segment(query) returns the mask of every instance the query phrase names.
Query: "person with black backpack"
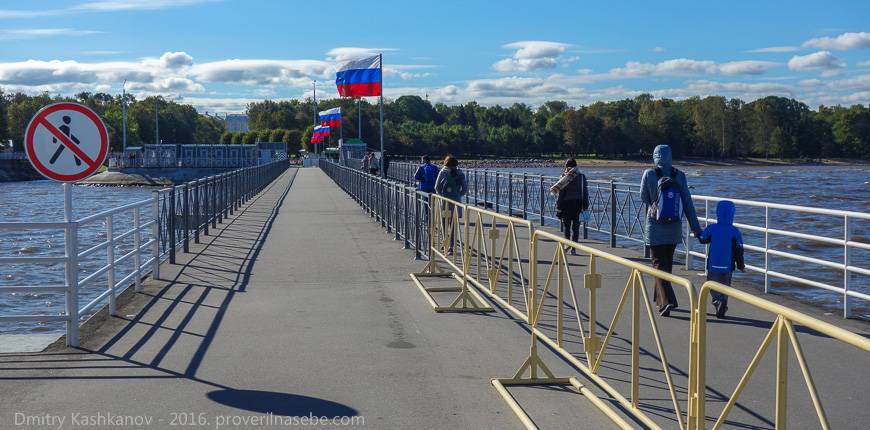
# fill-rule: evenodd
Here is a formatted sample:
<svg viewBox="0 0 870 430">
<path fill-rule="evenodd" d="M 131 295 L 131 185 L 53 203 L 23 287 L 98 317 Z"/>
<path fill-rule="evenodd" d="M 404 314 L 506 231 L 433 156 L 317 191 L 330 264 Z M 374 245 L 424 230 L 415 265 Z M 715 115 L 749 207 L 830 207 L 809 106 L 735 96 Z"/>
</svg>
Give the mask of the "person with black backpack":
<svg viewBox="0 0 870 430">
<path fill-rule="evenodd" d="M 582 213 L 588 210 L 589 203 L 586 177 L 580 171 L 575 159 L 571 158 L 565 162 L 565 169 L 556 183 L 550 187 L 550 192 L 557 194 L 556 207 L 556 215 L 561 221 L 565 239 L 577 242 L 579 238 L 579 232 Z M 572 248 L 570 254 L 577 255 L 576 250 Z"/>
<path fill-rule="evenodd" d="M 653 152 L 655 167 L 644 172 L 641 183 L 641 200 L 648 208 L 644 226 L 646 245 L 650 247 L 652 256 L 651 263 L 654 268 L 671 273 L 675 248 L 682 240 L 682 217 L 685 216 L 693 233 L 697 236 L 701 231 L 685 174 L 672 166 L 672 157 L 671 148 L 667 145 L 658 145 Z M 678 305 L 671 283 L 660 279 L 656 279 L 654 298 L 660 314 L 667 317 Z"/>
</svg>

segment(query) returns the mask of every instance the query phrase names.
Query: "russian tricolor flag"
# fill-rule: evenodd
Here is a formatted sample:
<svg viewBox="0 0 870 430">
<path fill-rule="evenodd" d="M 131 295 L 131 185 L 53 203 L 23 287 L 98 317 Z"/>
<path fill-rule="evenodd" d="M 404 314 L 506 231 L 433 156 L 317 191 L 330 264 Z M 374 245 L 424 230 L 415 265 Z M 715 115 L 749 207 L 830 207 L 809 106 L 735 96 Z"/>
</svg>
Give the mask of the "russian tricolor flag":
<svg viewBox="0 0 870 430">
<path fill-rule="evenodd" d="M 315 137 L 319 137 L 324 138 L 329 136 L 330 134 L 330 127 L 326 126 L 315 126 L 313 130 L 313 132 L 312 136 Z"/>
<path fill-rule="evenodd" d="M 337 107 L 328 110 L 319 112 L 320 121 L 322 126 L 333 127 L 337 127 L 341 126 L 341 108 Z"/>
<path fill-rule="evenodd" d="M 339 94 L 343 97 L 356 97 L 377 96 L 381 95 L 382 74 L 381 55 L 377 55 L 367 58 L 351 61 L 340 67 L 336 75 L 336 83 Z"/>
</svg>

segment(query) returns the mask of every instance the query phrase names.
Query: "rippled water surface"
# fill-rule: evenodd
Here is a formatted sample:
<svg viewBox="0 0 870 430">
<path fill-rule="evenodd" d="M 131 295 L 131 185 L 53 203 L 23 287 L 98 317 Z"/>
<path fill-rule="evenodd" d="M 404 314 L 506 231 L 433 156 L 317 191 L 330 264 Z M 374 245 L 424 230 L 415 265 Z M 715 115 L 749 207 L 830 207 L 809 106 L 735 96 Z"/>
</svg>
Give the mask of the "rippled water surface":
<svg viewBox="0 0 870 430">
<path fill-rule="evenodd" d="M 63 221 L 63 192 L 60 184 L 46 180 L 42 181 L 10 182 L 0 183 L 0 221 L 11 222 Z M 75 186 L 73 190 L 73 206 L 76 219 L 108 209 L 149 198 L 153 189 L 149 188 L 119 187 L 87 187 Z M 51 231 L 27 230 L 23 231 L 0 231 L 0 256 L 62 256 L 64 243 L 63 232 L 59 230 Z M 59 293 L 0 293 L 0 315 L 55 315 L 64 312 L 64 295 Z M 13 264 L 0 266 L 0 285 L 9 286 L 36 285 L 43 286 L 64 284 L 64 264 Z M 80 226 L 79 236 L 79 252 L 106 240 L 106 224 L 102 220 Z M 45 323 L 0 323 L 0 334 L 9 333 L 49 332 L 63 330 L 63 324 L 55 322 Z M 107 289 L 107 278 L 104 274 L 92 284 L 81 287 L 80 307 L 84 305 Z M 82 261 L 80 279 L 100 268 L 106 263 L 106 251 L 100 251 Z M 113 224 L 116 236 L 132 228 L 132 210 L 114 217 Z M 116 259 L 133 249 L 131 236 L 115 248 Z M 116 270 L 116 281 L 131 271 L 132 263 L 131 259 Z M 144 223 L 151 210 L 147 210 L 142 214 Z M 144 243 L 151 235 L 146 234 L 141 238 Z M 141 258 L 145 262 L 151 254 L 147 253 Z"/>
</svg>

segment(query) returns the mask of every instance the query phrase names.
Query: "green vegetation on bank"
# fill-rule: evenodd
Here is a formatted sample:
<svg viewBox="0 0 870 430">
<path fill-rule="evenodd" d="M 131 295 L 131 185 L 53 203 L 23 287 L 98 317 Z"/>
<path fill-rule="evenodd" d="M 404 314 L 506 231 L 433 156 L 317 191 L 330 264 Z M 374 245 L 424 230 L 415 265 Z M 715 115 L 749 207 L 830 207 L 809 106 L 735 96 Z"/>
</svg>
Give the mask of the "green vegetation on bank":
<svg viewBox="0 0 870 430">
<path fill-rule="evenodd" d="M 802 102 L 787 98 L 771 96 L 748 102 L 716 96 L 681 100 L 655 99 L 645 94 L 635 98 L 573 107 L 562 101 L 549 101 L 536 108 L 519 103 L 508 106 L 482 106 L 474 102 L 459 105 L 433 104 L 419 96 L 404 96 L 385 102 L 385 148 L 393 154 L 452 153 L 463 156 L 484 155 L 508 157 L 570 154 L 614 158 L 627 158 L 650 153 L 657 144 L 670 144 L 676 155 L 715 159 L 741 157 L 779 158 L 870 158 L 870 108 L 860 105 L 811 108 Z M 154 104 L 160 107 L 160 138 L 165 143 L 217 143 L 232 144 L 253 143 L 258 140 L 287 142 L 290 153 L 307 146 L 315 113 L 309 100 L 259 101 L 248 105 L 249 133 L 228 133 L 221 118 L 198 114 L 192 106 L 154 97 L 137 100 L 128 94 L 128 147 L 154 142 Z M 19 146 L 25 128 L 33 114 L 42 106 L 59 100 L 73 100 L 92 107 L 101 115 L 109 128 L 113 151 L 121 147 L 121 98 L 117 95 L 81 93 L 71 98 L 52 97 L 48 95 L 3 94 L 0 90 L 0 140 L 12 139 Z M 341 131 L 345 137 L 358 137 L 358 117 L 356 100 L 335 99 L 318 102 L 317 111 L 341 105 L 344 119 Z M 378 141 L 378 105 L 362 101 L 362 138 L 374 147 Z M 334 145 L 340 133 L 334 128 L 330 145 Z"/>
</svg>

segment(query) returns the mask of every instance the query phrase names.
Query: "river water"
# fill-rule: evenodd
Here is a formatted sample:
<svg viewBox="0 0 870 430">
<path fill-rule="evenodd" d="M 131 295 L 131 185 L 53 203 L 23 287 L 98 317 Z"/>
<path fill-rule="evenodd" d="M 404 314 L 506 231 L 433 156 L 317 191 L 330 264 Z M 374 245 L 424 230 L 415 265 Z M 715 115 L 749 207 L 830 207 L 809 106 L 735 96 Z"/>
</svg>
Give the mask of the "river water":
<svg viewBox="0 0 870 430">
<path fill-rule="evenodd" d="M 792 166 L 776 167 L 683 168 L 695 194 L 855 211 L 870 213 L 870 167 Z M 0 183 L 0 220 L 5 221 L 61 221 L 63 204 L 61 185 L 50 181 Z M 74 187 L 73 199 L 76 218 L 151 197 L 152 188 Z M 18 232 L 0 231 L 0 256 L 63 255 L 62 231 L 48 232 L 29 231 Z M 772 211 L 772 228 L 843 238 L 843 218 Z M 63 312 L 63 294 L 0 293 L 0 314 L 57 314 Z M 18 265 L 0 265 L 0 285 L 61 285 L 63 281 L 63 265 Z M 775 238 L 770 245 L 774 249 L 837 262 L 843 262 L 843 247 L 790 238 Z M 841 312 L 843 299 L 839 294 L 780 280 L 772 280 L 772 290 L 791 294 L 836 313 Z M 771 260 L 772 269 L 794 274 L 810 271 L 815 280 L 838 286 L 844 284 L 841 271 L 780 258 Z M 584 168 L 589 178 L 634 183 L 639 182 L 642 168 Z M 64 325 L 57 323 L 0 323 L 0 334 L 53 332 L 62 330 Z M 80 232 L 81 249 L 105 240 L 105 223 L 84 225 Z M 740 207 L 735 221 L 763 226 L 763 211 Z M 870 240 L 870 221 L 852 221 L 851 239 L 863 242 Z M 104 278 L 82 289 L 82 305 L 106 289 Z M 850 288 L 870 294 L 870 276 L 852 274 Z M 854 250 L 851 261 L 854 266 L 870 268 L 870 251 Z M 105 263 L 105 253 L 84 261 L 82 278 Z M 763 234 L 743 231 L 746 243 L 763 247 Z M 870 318 L 870 303 L 854 299 L 856 314 Z M 129 228 L 132 222 L 129 216 L 115 219 L 116 234 Z M 506 169 L 557 176 L 559 169 Z M 763 255 L 747 253 L 747 263 L 763 266 Z M 116 249 L 116 257 L 129 250 L 132 243 L 123 243 Z M 740 274 L 743 278 L 757 283 L 758 275 Z"/>
</svg>

